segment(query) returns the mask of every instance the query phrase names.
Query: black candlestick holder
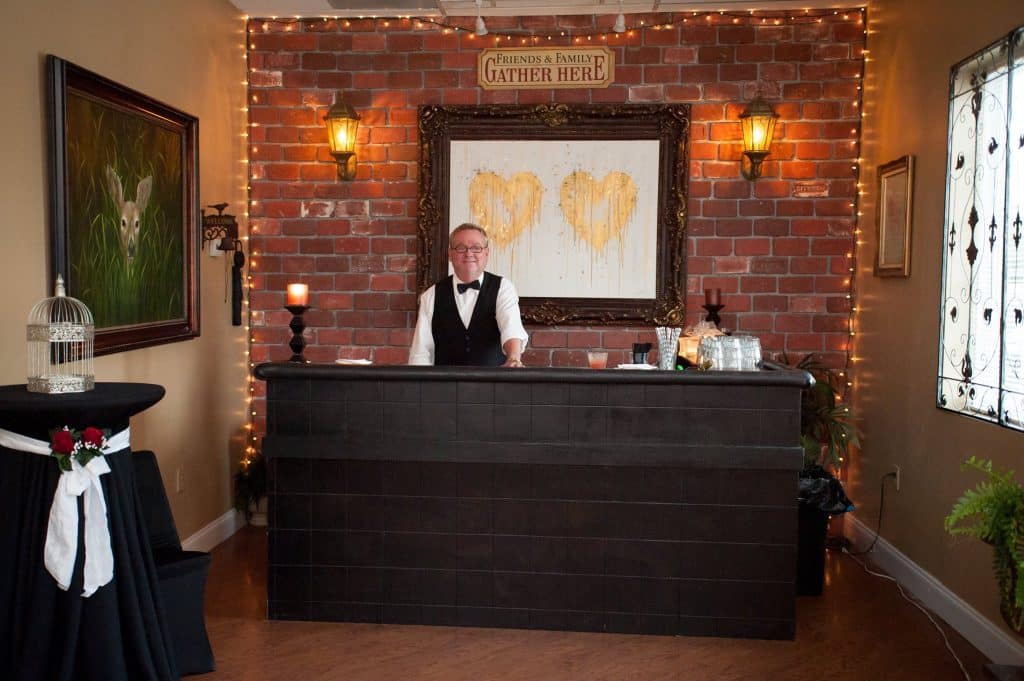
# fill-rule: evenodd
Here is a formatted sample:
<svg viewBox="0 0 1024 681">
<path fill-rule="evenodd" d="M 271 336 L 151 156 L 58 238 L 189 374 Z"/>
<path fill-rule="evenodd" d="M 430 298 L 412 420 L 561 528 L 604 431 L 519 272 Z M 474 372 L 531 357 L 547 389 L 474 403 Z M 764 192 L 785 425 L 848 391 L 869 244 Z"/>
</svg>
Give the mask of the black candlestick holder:
<svg viewBox="0 0 1024 681">
<path fill-rule="evenodd" d="M 285 307 L 293 316 L 289 324 L 291 330 L 293 335 L 289 342 L 289 346 L 293 353 L 289 361 L 297 363 L 305 363 L 308 361 L 301 355 L 306 344 L 303 334 L 306 327 L 303 317 L 304 312 L 309 309 L 309 305 L 286 305 Z"/>
<path fill-rule="evenodd" d="M 721 304 L 704 304 L 703 307 L 708 313 L 708 314 L 704 321 L 709 321 L 714 323 L 716 327 L 720 328 L 721 319 L 718 313 L 725 307 Z"/>
</svg>

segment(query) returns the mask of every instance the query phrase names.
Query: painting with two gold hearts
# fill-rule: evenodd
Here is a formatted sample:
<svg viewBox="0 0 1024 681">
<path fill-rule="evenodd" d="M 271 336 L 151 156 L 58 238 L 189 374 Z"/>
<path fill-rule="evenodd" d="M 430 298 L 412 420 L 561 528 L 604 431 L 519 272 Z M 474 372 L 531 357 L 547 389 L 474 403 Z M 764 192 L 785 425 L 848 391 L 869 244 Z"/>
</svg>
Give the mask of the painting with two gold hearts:
<svg viewBox="0 0 1024 681">
<path fill-rule="evenodd" d="M 420 106 L 421 159 L 418 210 L 419 249 L 417 287 L 422 290 L 448 273 L 447 246 L 450 231 L 465 221 L 485 227 L 490 238 L 488 271 L 511 278 L 519 291 L 524 319 L 542 323 L 678 323 L 684 318 L 686 257 L 685 226 L 689 107 L 684 104 L 636 104 L 590 105 L 545 104 L 536 105 Z"/>
<path fill-rule="evenodd" d="M 644 275 L 656 269 L 658 160 L 659 143 L 655 140 L 610 140 L 597 144 L 587 141 L 486 141 L 454 141 L 451 146 L 449 226 L 471 221 L 486 228 L 491 240 L 489 268 L 512 279 L 523 296 L 545 296 L 555 292 L 564 297 L 652 298 L 656 295 L 654 278 Z"/>
</svg>

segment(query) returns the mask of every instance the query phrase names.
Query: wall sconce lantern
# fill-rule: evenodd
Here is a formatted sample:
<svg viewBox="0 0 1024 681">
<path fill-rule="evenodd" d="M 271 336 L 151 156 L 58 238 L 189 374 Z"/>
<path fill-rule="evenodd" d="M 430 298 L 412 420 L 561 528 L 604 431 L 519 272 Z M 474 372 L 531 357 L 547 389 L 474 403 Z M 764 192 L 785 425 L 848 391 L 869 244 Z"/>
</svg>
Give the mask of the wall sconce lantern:
<svg viewBox="0 0 1024 681">
<path fill-rule="evenodd" d="M 740 115 L 743 139 L 743 159 L 741 163 L 741 170 L 744 177 L 752 181 L 761 176 L 761 168 L 763 160 L 769 153 L 777 121 L 779 117 L 766 100 L 759 96 L 752 100 Z"/>
<path fill-rule="evenodd" d="M 232 325 L 241 326 L 241 308 L 243 293 L 241 271 L 245 264 L 245 258 L 239 233 L 239 227 L 234 215 L 222 213 L 229 203 L 219 203 L 208 206 L 217 210 L 217 215 L 207 215 L 205 209 L 201 211 L 202 217 L 203 234 L 202 238 L 204 247 L 208 242 L 211 244 L 210 255 L 215 256 L 222 252 L 232 253 L 231 282 L 232 298 L 231 296 Z"/>
<path fill-rule="evenodd" d="M 345 101 L 341 92 L 336 92 L 334 102 L 325 115 L 324 120 L 327 128 L 330 152 L 335 158 L 338 168 L 338 180 L 351 181 L 356 177 L 356 166 L 355 143 L 360 117 L 352 107 Z"/>
</svg>

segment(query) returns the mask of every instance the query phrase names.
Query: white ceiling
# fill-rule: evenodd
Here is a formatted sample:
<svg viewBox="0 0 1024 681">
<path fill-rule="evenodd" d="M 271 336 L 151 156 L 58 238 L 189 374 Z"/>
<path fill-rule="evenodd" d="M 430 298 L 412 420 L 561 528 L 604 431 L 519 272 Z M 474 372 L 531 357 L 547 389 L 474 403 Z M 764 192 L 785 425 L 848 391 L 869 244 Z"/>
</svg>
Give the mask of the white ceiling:
<svg viewBox="0 0 1024 681">
<path fill-rule="evenodd" d="M 620 0 L 540 0 L 482 0 L 480 14 L 487 16 L 531 16 L 585 14 L 617 14 L 620 10 L 626 14 L 658 12 L 765 10 L 770 11 L 858 7 L 866 5 L 866 1 L 837 0 Z M 371 16 L 387 17 L 406 16 L 435 17 L 475 16 L 477 12 L 476 0 L 230 0 L 233 4 L 250 17 L 271 17 L 276 16 L 313 17 L 336 16 L 348 17 Z"/>
</svg>

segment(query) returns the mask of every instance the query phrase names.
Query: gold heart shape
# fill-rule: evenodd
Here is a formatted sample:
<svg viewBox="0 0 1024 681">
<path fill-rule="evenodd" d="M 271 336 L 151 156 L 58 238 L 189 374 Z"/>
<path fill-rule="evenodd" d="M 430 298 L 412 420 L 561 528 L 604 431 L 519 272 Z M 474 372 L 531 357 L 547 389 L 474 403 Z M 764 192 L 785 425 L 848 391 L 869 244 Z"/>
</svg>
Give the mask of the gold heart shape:
<svg viewBox="0 0 1024 681">
<path fill-rule="evenodd" d="M 503 248 L 516 239 L 526 229 L 535 227 L 539 220 L 543 187 L 539 178 L 531 172 L 520 172 L 513 175 L 507 181 L 494 172 L 484 171 L 475 174 L 469 185 L 470 213 L 475 222 L 486 230 L 490 241 Z"/>
<path fill-rule="evenodd" d="M 607 243 L 621 234 L 635 211 L 637 195 L 637 186 L 629 175 L 616 171 L 610 172 L 599 182 L 586 171 L 574 171 L 562 181 L 560 192 L 560 206 L 563 214 L 578 236 L 587 242 L 598 252 L 602 251 Z"/>
</svg>

